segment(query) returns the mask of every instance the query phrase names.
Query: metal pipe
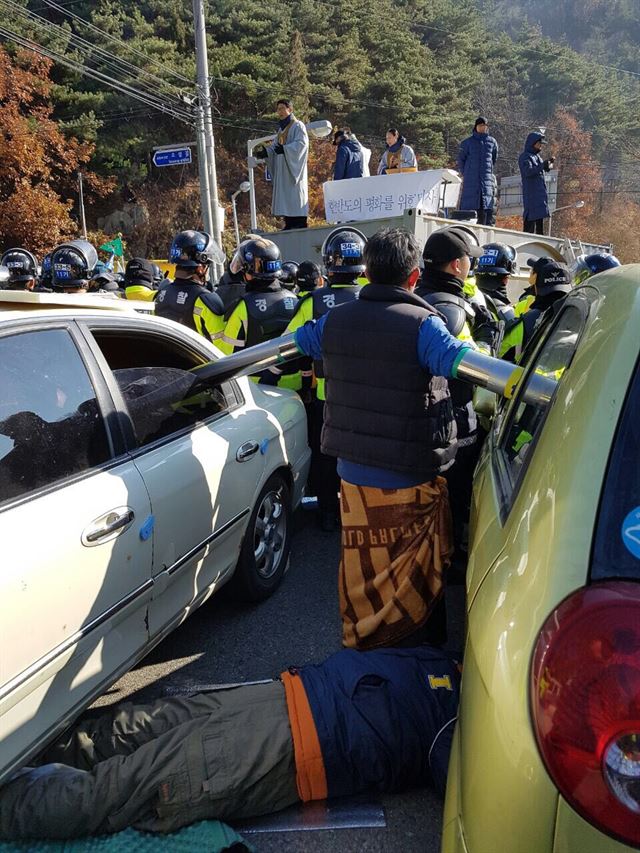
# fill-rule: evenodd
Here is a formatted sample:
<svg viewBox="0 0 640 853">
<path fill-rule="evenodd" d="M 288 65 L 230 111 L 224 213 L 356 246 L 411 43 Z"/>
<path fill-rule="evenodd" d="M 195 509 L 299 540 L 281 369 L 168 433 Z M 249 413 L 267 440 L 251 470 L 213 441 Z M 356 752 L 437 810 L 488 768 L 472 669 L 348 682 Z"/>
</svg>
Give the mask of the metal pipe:
<svg viewBox="0 0 640 853">
<path fill-rule="evenodd" d="M 219 382 L 238 377 L 257 373 L 301 355 L 295 344 L 293 333 L 270 340 L 224 357 L 196 368 L 192 371 L 198 378 L 209 381 L 214 379 Z"/>
<path fill-rule="evenodd" d="M 508 399 L 513 396 L 524 372 L 523 367 L 484 354 L 476 350 L 468 349 L 456 369 L 456 378 L 496 393 Z M 526 390 L 522 400 L 538 408 L 545 408 L 549 403 L 557 386 L 557 382 L 555 378 L 534 372 L 528 377 Z"/>
</svg>

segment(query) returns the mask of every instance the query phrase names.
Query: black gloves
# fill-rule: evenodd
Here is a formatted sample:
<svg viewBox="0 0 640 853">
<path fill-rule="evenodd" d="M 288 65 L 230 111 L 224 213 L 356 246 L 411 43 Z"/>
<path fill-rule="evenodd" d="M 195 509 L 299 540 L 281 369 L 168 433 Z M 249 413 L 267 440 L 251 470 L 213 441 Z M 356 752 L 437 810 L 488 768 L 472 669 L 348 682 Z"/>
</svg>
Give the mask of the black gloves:
<svg viewBox="0 0 640 853">
<path fill-rule="evenodd" d="M 545 171 L 550 171 L 553 167 L 555 160 L 554 156 L 543 161 L 543 167 Z"/>
<path fill-rule="evenodd" d="M 273 150 L 276 155 L 278 155 L 283 154 L 284 150 L 283 145 L 279 143 L 277 143 L 273 146 Z"/>
<path fill-rule="evenodd" d="M 489 350 L 490 354 L 498 354 L 504 331 L 504 322 L 494 319 L 490 312 L 483 306 L 472 302 L 472 306 L 475 314 L 472 337 L 476 343 L 481 345 L 481 348 Z"/>
</svg>

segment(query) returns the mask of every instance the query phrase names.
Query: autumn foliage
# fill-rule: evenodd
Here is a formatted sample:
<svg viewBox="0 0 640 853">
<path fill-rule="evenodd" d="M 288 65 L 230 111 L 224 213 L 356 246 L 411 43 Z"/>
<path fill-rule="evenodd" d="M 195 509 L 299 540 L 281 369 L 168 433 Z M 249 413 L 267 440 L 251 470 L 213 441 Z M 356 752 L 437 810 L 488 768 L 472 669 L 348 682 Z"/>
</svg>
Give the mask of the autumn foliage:
<svg viewBox="0 0 640 853">
<path fill-rule="evenodd" d="M 103 195 L 111 190 L 111 181 L 97 176 L 85 167 L 93 152 L 93 145 L 66 136 L 52 119 L 50 61 L 29 51 L 20 51 L 13 56 L 0 46 L 0 244 L 3 248 L 22 245 L 40 254 L 62 241 L 77 235 L 77 225 L 70 215 L 77 193 L 77 171 L 83 171 L 86 200 Z"/>
</svg>

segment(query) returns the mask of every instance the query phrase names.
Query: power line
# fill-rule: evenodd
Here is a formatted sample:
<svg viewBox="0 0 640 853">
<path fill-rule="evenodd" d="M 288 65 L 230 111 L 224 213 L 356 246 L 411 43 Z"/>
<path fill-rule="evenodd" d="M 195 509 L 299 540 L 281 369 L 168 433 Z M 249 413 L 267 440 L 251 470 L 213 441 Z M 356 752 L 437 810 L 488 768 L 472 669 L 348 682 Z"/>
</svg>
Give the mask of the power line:
<svg viewBox="0 0 640 853">
<path fill-rule="evenodd" d="M 121 39 L 111 34 L 100 29 L 90 22 L 78 15 L 69 11 L 64 7 L 53 0 L 44 0 L 47 6 L 71 18 L 92 31 L 97 33 L 100 37 L 119 45 L 139 57 L 174 76 L 176 79 L 180 79 L 192 86 L 194 82 L 171 67 L 133 47 Z"/>
<path fill-rule="evenodd" d="M 95 69 L 90 68 L 38 43 L 19 34 L 0 24 L 0 36 L 1 36 L 41 55 L 106 85 L 155 109 L 170 115 L 186 124 L 193 125 L 192 116 L 185 111 L 179 112 L 174 108 L 165 104 L 160 100 L 151 100 L 147 94 L 123 82 L 110 77 Z"/>
<path fill-rule="evenodd" d="M 146 87 L 149 94 L 153 97 L 157 97 L 158 84 L 176 89 L 175 85 L 128 62 L 105 51 L 97 45 L 87 41 L 80 36 L 51 21 L 36 14 L 20 6 L 12 0 L 0 0 L 4 5 L 21 15 L 28 21 L 33 23 L 45 32 L 54 31 L 61 36 L 80 51 L 86 53 L 85 60 L 89 59 L 92 53 L 96 54 L 100 62 L 115 73 L 125 73 L 131 75 L 131 70 L 136 75 L 143 75 L 156 84 L 154 89 L 138 79 L 138 84 Z M 173 95 L 174 102 L 178 104 L 178 99 Z"/>
</svg>

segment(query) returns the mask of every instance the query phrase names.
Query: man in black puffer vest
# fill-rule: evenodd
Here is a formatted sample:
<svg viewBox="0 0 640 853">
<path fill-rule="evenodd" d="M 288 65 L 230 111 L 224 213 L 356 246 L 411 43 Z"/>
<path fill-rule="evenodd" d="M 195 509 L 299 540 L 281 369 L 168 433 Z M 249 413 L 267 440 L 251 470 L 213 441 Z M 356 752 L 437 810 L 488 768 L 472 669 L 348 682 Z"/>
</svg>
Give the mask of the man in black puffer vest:
<svg viewBox="0 0 640 853">
<path fill-rule="evenodd" d="M 456 450 L 456 426 L 446 377 L 452 377 L 470 345 L 451 336 L 435 310 L 412 292 L 419 277 L 419 247 L 413 235 L 399 228 L 380 231 L 368 241 L 364 256 L 369 284 L 361 290 L 359 299 L 337 307 L 317 321 L 309 321 L 294 334 L 300 352 L 323 360 L 326 394 L 325 420 L 322 437 L 322 452 L 337 457 L 341 488 L 342 552 L 339 583 L 344 645 L 360 649 L 419 642 L 443 642 L 446 636 L 443 600 L 444 574 L 452 549 L 447 489 L 441 474 L 453 463 Z"/>
</svg>

